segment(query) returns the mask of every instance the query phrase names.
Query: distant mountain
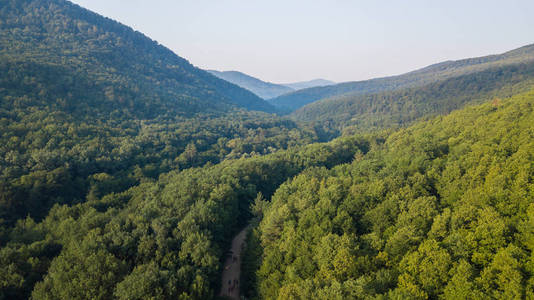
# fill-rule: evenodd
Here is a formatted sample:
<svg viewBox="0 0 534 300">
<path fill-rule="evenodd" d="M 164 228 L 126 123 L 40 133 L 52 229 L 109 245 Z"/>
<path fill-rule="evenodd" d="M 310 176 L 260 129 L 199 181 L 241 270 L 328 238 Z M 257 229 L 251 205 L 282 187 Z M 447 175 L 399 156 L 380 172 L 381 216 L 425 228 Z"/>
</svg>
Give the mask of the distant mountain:
<svg viewBox="0 0 534 300">
<path fill-rule="evenodd" d="M 287 93 L 294 91 L 294 89 L 286 86 L 263 81 L 259 79 L 237 71 L 226 71 L 206 70 L 217 77 L 237 85 L 250 91 L 264 99 L 268 99 L 276 97 L 281 95 Z"/>
<path fill-rule="evenodd" d="M 303 89 L 315 87 L 327 86 L 335 84 L 335 82 L 323 79 L 316 79 L 308 81 L 283 84 L 277 84 L 263 81 L 259 79 L 238 71 L 228 71 L 206 70 L 216 76 L 231 83 L 235 84 L 250 91 L 264 99 L 272 99 L 288 93 Z"/>
<path fill-rule="evenodd" d="M 382 92 L 373 94 L 349 94 L 328 98 L 311 103 L 295 111 L 291 115 L 294 119 L 300 121 L 315 122 L 335 131 L 349 133 L 362 132 L 395 127 L 407 124 L 421 117 L 427 117 L 439 114 L 446 114 L 467 104 L 477 104 L 484 101 L 511 96 L 531 89 L 534 84 L 534 61 L 512 65 L 497 66 L 481 71 L 450 78 L 422 86 Z"/>
<path fill-rule="evenodd" d="M 473 73 L 495 67 L 517 64 L 534 60 L 534 44 L 510 51 L 503 54 L 474 58 L 465 59 L 456 61 L 448 61 L 436 64 L 414 71 L 401 75 L 374 79 L 362 81 L 342 83 L 330 86 L 309 88 L 297 91 L 274 98 L 268 101 L 277 107 L 289 110 L 295 110 L 307 104 L 323 99 L 346 94 L 357 95 L 371 94 L 386 91 L 392 91 L 404 88 L 421 86 L 449 78 Z"/>
<path fill-rule="evenodd" d="M 314 80 L 299 82 L 283 84 L 282 85 L 289 87 L 295 90 L 299 90 L 309 88 L 316 87 L 333 85 L 337 83 L 328 80 L 322 79 L 314 79 Z"/>
</svg>

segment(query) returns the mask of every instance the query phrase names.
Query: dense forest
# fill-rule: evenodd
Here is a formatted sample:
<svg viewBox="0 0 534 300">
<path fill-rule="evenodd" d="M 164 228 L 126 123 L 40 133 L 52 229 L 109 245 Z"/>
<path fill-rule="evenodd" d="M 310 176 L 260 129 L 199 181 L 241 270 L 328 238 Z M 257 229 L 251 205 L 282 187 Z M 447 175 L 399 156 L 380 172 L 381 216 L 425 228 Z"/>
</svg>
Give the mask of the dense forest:
<svg viewBox="0 0 534 300">
<path fill-rule="evenodd" d="M 242 270 L 241 293 L 248 299 L 469 299 L 492 298 L 513 299 L 534 298 L 534 107 L 532 45 L 500 55 L 438 64 L 398 78 L 374 90 L 322 100 L 281 118 L 272 105 L 246 90 L 199 69 L 137 31 L 63 0 L 7 0 L 0 4 L 0 270 L 0 299 L 218 299 L 222 268 L 233 235 L 249 225 Z"/>
<path fill-rule="evenodd" d="M 0 221 L 11 225 L 16 219 L 29 215 L 40 220 L 54 203 L 76 203 L 112 192 L 123 191 L 147 178 L 156 179 L 161 173 L 249 155 L 268 153 L 317 140 L 316 131 L 299 127 L 294 122 L 261 112 L 247 111 L 236 106 L 271 109 L 269 105 L 251 93 L 196 68 L 158 44 L 124 26 L 63 1 L 9 1 L 1 6 L 0 55 L 0 163 Z"/>
<path fill-rule="evenodd" d="M 358 153 L 352 162 L 329 169 L 325 167 L 311 168 L 281 185 L 263 211 L 263 219 L 254 234 L 255 247 L 249 246 L 251 253 L 262 253 L 255 280 L 259 298 L 267 299 L 531 299 L 534 295 L 534 92 L 529 92 L 512 98 L 494 101 L 414 125 L 389 135 L 384 143 L 375 143 L 366 154 Z"/>
<path fill-rule="evenodd" d="M 100 197 L 88 198 L 85 202 L 71 206 L 56 204 L 41 222 L 37 223 L 31 218 L 22 219 L 12 228 L 3 232 L 0 241 L 7 244 L 0 251 L 0 266 L 9 272 L 4 274 L 0 282 L 4 298 L 23 298 L 31 295 L 37 299 L 59 298 L 64 299 L 108 299 L 114 297 L 122 299 L 173 298 L 207 299 L 214 296 L 222 256 L 232 234 L 250 218 L 249 207 L 260 194 L 269 198 L 279 185 L 302 170 L 314 166 L 330 167 L 353 160 L 354 155 L 368 151 L 370 144 L 365 138 L 347 138 L 327 144 L 314 144 L 304 148 L 278 152 L 274 154 L 225 161 L 217 165 L 170 172 L 156 180 L 146 179 L 140 184 L 122 193 L 112 192 Z M 102 178 L 103 184 L 109 184 Z"/>
<path fill-rule="evenodd" d="M 269 100 L 270 103 L 287 112 L 293 111 L 318 100 L 341 96 L 356 96 L 380 93 L 394 91 L 401 89 L 418 87 L 447 79 L 479 72 L 489 69 L 531 62 L 534 61 L 534 45 L 529 45 L 498 55 L 493 55 L 482 57 L 465 59 L 457 61 L 447 61 L 401 75 L 353 82 L 347 82 L 334 85 L 305 89 L 286 94 L 280 96 Z"/>
</svg>

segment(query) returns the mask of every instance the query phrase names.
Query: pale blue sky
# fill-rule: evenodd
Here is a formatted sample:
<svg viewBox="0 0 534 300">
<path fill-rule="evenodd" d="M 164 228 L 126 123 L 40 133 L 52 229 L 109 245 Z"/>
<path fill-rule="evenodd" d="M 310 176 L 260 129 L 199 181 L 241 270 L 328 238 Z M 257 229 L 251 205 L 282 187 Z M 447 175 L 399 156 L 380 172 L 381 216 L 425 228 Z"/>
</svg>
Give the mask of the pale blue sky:
<svg viewBox="0 0 534 300">
<path fill-rule="evenodd" d="M 383 1 L 315 0 L 92 0 L 73 0 L 77 4 L 130 26 L 166 46 L 198 67 L 222 70 L 238 70 L 268 81 L 277 82 L 288 82 L 322 78 L 338 81 L 351 81 L 402 73 L 441 61 L 499 53 L 534 42 L 534 0 L 446 0 L 442 1 L 426 0 Z"/>
</svg>

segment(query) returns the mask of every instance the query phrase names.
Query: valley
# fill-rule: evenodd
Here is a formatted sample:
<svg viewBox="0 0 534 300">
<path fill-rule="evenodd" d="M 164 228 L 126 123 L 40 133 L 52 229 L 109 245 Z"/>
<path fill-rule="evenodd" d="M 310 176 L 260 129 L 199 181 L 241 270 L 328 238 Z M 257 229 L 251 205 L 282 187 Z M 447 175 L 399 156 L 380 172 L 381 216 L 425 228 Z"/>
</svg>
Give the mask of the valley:
<svg viewBox="0 0 534 300">
<path fill-rule="evenodd" d="M 322 80 L 276 85 L 239 72 L 205 71 L 138 31 L 65 0 L 6 0 L 0 6 L 0 269 L 0 299 L 530 299 L 534 297 L 534 45 L 528 45 L 500 54 L 438 63 L 402 75 L 345 83 Z"/>
</svg>

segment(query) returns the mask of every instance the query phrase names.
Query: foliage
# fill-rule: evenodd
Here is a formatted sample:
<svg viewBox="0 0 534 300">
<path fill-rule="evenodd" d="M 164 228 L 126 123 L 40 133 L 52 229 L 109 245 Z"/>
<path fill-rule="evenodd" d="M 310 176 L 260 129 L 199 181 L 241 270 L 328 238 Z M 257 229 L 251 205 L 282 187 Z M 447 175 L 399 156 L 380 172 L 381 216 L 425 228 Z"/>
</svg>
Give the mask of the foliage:
<svg viewBox="0 0 534 300">
<path fill-rule="evenodd" d="M 211 299 L 220 287 L 221 264 L 233 234 L 250 222 L 253 226 L 244 255 L 243 290 L 248 297 L 289 299 L 406 298 L 534 298 L 534 143 L 534 92 L 469 108 L 399 130 L 347 136 L 322 144 L 315 141 L 330 138 L 340 126 L 357 125 L 370 129 L 396 126 L 423 116 L 447 112 L 469 102 L 497 95 L 510 95 L 531 85 L 532 64 L 521 64 L 530 58 L 531 46 L 502 55 L 436 65 L 392 81 L 400 86 L 433 81 L 423 88 L 369 96 L 373 103 L 356 108 L 349 102 L 344 109 L 363 117 L 354 123 L 345 117 L 335 126 L 316 124 L 307 127 L 274 115 L 241 109 L 272 111 L 272 107 L 250 93 L 207 74 L 136 31 L 61 0 L 7 0 L 0 7 L 0 269 L 0 299 Z M 385 81 L 377 80 L 380 89 L 390 89 Z"/>
<path fill-rule="evenodd" d="M 129 28 L 64 1 L 25 0 L 3 2 L 0 11 L 0 130 L 0 223 L 12 224 L 21 217 L 43 218 L 55 203 L 76 203 L 99 198 L 112 192 L 121 192 L 145 180 L 154 180 L 162 173 L 249 155 L 273 153 L 277 150 L 317 141 L 315 131 L 297 126 L 294 122 L 261 112 L 247 111 L 236 107 L 235 103 L 251 109 L 261 109 L 262 100 L 248 92 L 194 67 L 162 46 Z"/>
<path fill-rule="evenodd" d="M 203 299 L 214 297 L 217 287 L 223 255 L 233 234 L 251 218 L 249 207 L 261 192 L 268 200 L 279 185 L 304 169 L 316 166 L 332 167 L 349 161 L 358 153 L 365 153 L 371 146 L 366 138 L 346 138 L 327 144 L 315 144 L 262 156 L 226 160 L 216 165 L 172 171 L 161 176 L 158 181 L 146 180 L 122 193 L 109 193 L 72 206 L 55 204 L 42 222 L 36 224 L 31 218 L 20 220 L 5 233 L 6 244 L 0 250 L 0 266 L 10 270 L 1 281 L 0 292 L 3 297 L 25 298 L 31 292 L 33 298 L 93 298 L 108 299 L 113 296 L 124 299 L 166 298 Z M 257 212 L 261 211 L 265 201 L 262 196 L 256 202 Z M 98 175 L 99 180 L 108 176 Z"/>
<path fill-rule="evenodd" d="M 507 99 L 469 108 L 404 129 L 390 135 L 385 142 L 348 164 L 339 165 L 332 169 L 322 168 L 310 169 L 281 185 L 272 198 L 259 228 L 263 253 L 257 275 L 259 299 L 345 299 L 349 298 L 474 299 L 486 298 L 509 299 L 525 299 L 533 296 L 532 228 L 534 195 L 534 91 Z"/>
</svg>

